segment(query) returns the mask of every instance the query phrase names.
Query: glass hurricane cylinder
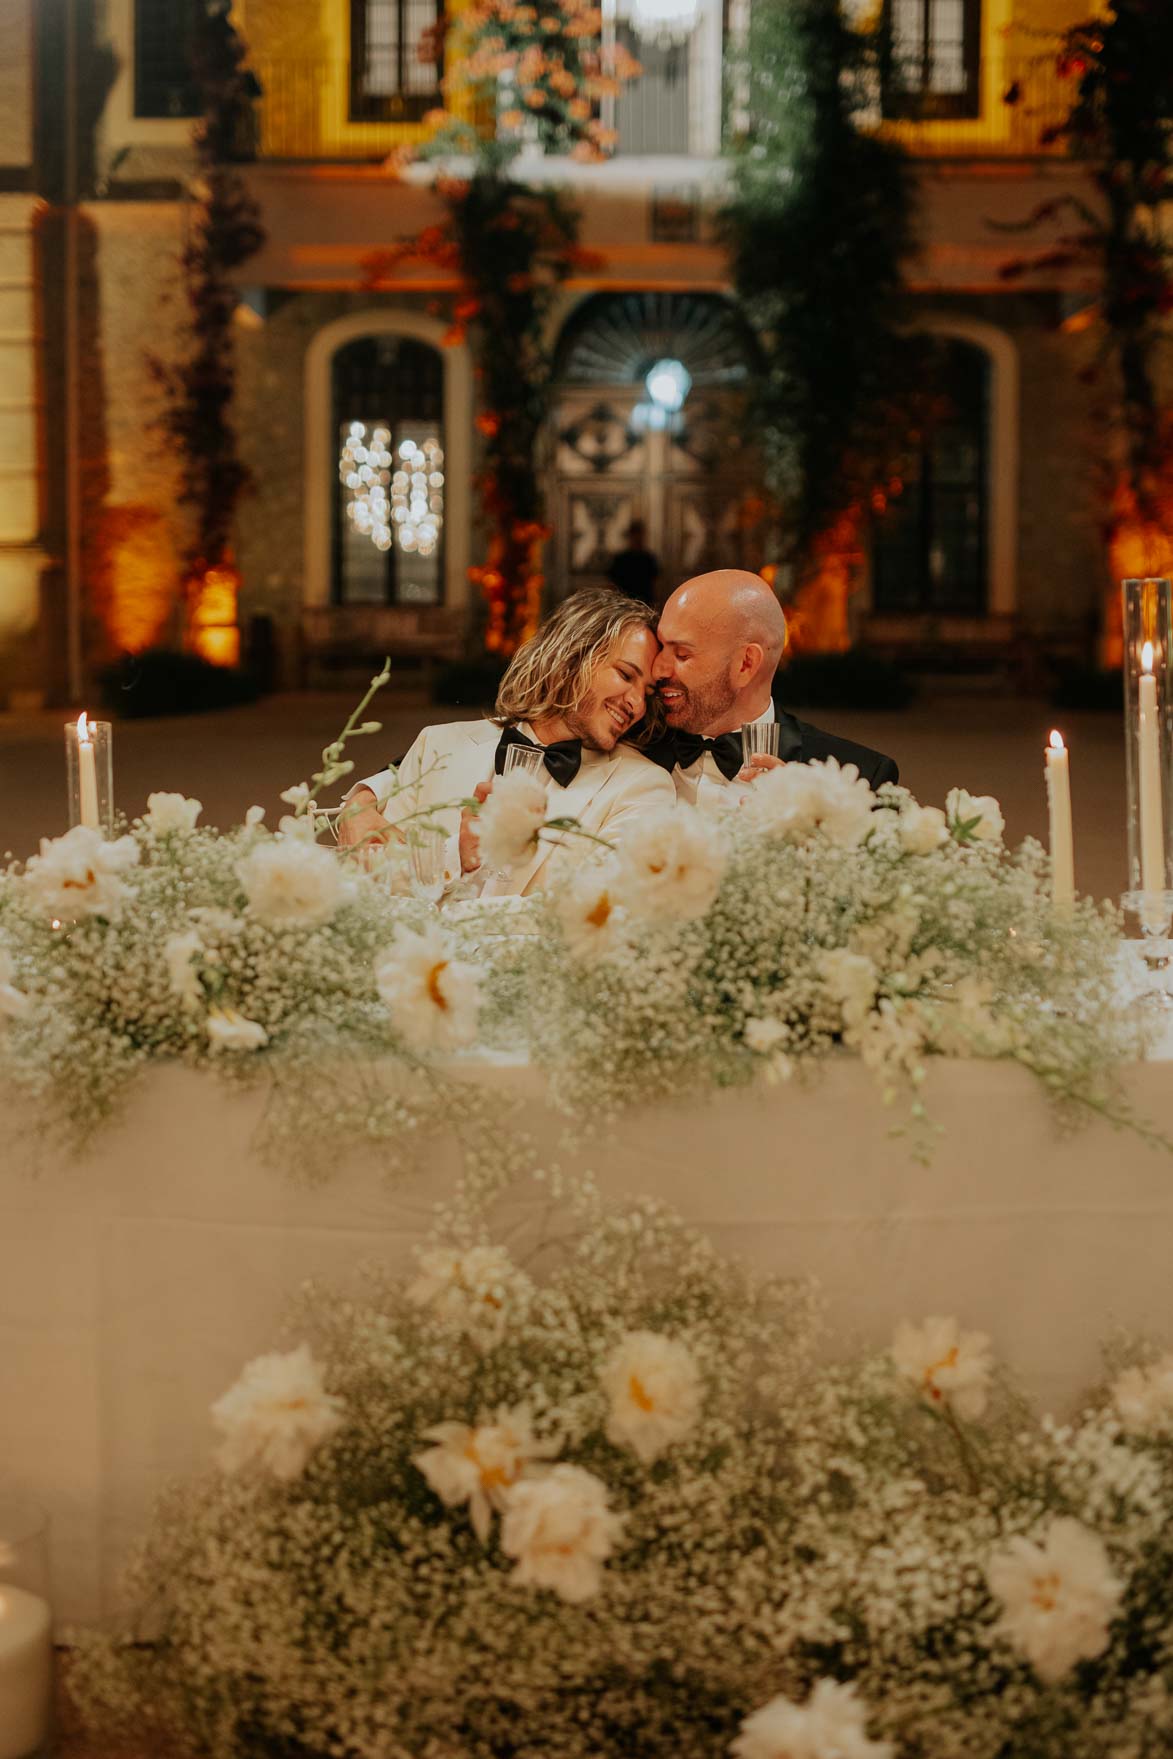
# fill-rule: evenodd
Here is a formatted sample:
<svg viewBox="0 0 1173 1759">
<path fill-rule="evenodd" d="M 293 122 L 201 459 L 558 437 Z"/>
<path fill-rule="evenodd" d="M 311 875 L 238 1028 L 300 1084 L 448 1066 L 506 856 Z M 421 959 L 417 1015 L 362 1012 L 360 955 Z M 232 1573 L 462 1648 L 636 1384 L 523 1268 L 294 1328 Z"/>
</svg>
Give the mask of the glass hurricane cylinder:
<svg viewBox="0 0 1173 1759">
<path fill-rule="evenodd" d="M 1169 579 L 1126 579 L 1122 584 L 1123 612 L 1125 745 L 1127 798 L 1128 886 L 1123 903 L 1146 936 L 1167 934 L 1173 902 L 1173 625 L 1173 596 Z"/>
<path fill-rule="evenodd" d="M 0 1759 L 26 1759 L 47 1751 L 51 1718 L 52 1674 L 51 1621 L 48 1585 L 47 1518 L 38 1505 L 22 1498 L 0 1495 Z"/>
<path fill-rule="evenodd" d="M 64 727 L 69 821 L 70 828 L 82 823 L 108 836 L 112 833 L 114 813 L 112 767 L 112 725 L 103 721 L 90 721 L 84 715 L 76 722 L 67 722 Z"/>
</svg>

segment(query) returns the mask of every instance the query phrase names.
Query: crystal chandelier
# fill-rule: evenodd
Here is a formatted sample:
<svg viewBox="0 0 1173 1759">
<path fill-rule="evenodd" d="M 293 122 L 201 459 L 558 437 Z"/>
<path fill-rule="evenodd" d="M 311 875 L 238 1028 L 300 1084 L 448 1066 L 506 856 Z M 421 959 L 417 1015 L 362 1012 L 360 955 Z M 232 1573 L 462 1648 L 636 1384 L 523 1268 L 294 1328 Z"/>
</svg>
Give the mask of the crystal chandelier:
<svg viewBox="0 0 1173 1759">
<path fill-rule="evenodd" d="M 686 42 L 696 27 L 700 11 L 700 0 L 627 0 L 627 18 L 632 30 L 642 40 L 656 47 L 666 48 L 680 45 Z"/>
</svg>

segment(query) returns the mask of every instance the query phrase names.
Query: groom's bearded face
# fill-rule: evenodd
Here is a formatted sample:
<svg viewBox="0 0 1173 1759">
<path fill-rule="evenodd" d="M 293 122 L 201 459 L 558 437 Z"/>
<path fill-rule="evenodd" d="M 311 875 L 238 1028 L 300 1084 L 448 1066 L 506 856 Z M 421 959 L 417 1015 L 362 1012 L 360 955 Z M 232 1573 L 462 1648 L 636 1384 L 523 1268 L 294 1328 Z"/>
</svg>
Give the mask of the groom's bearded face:
<svg viewBox="0 0 1173 1759">
<path fill-rule="evenodd" d="M 693 630 L 686 619 L 674 614 L 675 607 L 667 606 L 658 631 L 662 647 L 655 666 L 656 687 L 670 727 L 700 734 L 727 715 L 737 698 L 731 658 L 717 632 Z"/>
<path fill-rule="evenodd" d="M 579 738 L 588 749 L 606 752 L 612 750 L 616 744 L 644 714 L 647 698 L 653 688 L 652 667 L 657 651 L 657 640 L 649 628 L 634 625 L 623 633 L 612 650 L 597 667 L 586 695 L 576 711 L 565 715 L 566 725 L 571 736 Z"/>
</svg>

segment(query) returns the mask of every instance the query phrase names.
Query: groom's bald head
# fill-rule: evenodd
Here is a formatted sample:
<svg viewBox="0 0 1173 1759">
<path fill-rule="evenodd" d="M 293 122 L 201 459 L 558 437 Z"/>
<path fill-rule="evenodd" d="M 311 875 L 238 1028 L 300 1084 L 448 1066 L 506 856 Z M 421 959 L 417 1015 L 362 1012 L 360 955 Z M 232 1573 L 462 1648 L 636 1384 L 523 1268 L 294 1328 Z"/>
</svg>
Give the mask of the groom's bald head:
<svg viewBox="0 0 1173 1759">
<path fill-rule="evenodd" d="M 723 569 L 696 576 L 682 584 L 665 603 L 657 630 L 662 647 L 654 671 L 668 721 L 672 726 L 709 735 L 734 728 L 764 711 L 769 700 L 771 683 L 786 644 L 786 619 L 771 587 L 760 576 L 747 571 Z"/>
</svg>

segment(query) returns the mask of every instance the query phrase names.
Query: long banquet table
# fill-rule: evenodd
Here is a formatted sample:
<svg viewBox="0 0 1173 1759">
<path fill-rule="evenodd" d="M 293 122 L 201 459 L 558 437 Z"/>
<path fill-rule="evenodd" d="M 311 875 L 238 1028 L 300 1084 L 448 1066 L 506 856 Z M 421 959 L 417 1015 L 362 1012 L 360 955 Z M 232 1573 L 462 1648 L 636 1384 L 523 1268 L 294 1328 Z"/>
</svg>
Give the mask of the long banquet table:
<svg viewBox="0 0 1173 1759">
<path fill-rule="evenodd" d="M 162 1483 L 207 1461 L 213 1442 L 207 1409 L 249 1356 L 273 1346 L 284 1311 L 303 1278 L 343 1279 L 373 1255 L 404 1265 L 431 1225 L 433 1205 L 451 1191 L 460 1160 L 453 1138 L 429 1142 L 418 1169 L 392 1182 L 367 1160 L 340 1158 L 335 1178 L 315 1188 L 256 1160 L 251 1147 L 264 1095 L 229 1089 L 196 1071 L 161 1067 L 143 1079 L 125 1114 L 84 1156 L 27 1171 L 12 1154 L 14 1120 L 0 1121 L 0 1480 L 39 1499 L 51 1512 L 56 1608 L 63 1620 L 94 1621 L 115 1604 L 118 1565 Z M 594 1169 L 605 1193 L 659 1195 L 760 1269 L 821 1279 L 838 1345 L 884 1344 L 896 1319 L 945 1312 L 985 1331 L 1047 1409 L 1061 1410 L 1098 1377 L 1101 1342 L 1120 1326 L 1173 1337 L 1173 1156 L 1098 1121 L 1064 1136 L 1030 1076 L 1011 1065 L 941 1061 L 930 1070 L 926 1100 L 943 1133 L 927 1166 L 890 1132 L 900 1113 L 883 1110 L 870 1074 L 844 1056 L 808 1085 L 698 1093 L 683 1105 L 652 1104 L 624 1116 L 605 1138 L 567 1154 L 557 1148 L 563 1123 L 547 1104 L 542 1077 L 525 1064 L 470 1063 L 466 1075 L 512 1097 L 541 1154 Z M 1136 1109 L 1173 1138 L 1173 1063 L 1154 1061 L 1126 1071 Z M 533 1224 L 544 1196 L 529 1183 L 502 1198 L 497 1216 L 505 1239 Z"/>
</svg>

